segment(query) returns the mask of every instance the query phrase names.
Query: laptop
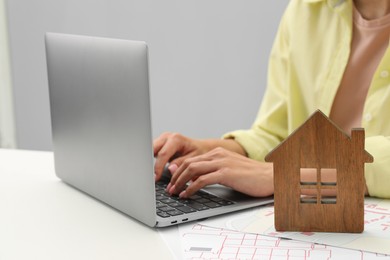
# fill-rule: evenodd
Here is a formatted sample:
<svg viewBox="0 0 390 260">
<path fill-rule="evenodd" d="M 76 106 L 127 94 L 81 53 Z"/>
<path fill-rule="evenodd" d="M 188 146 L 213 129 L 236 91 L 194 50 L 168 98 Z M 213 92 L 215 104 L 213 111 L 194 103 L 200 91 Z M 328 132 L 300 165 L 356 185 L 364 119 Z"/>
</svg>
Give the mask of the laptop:
<svg viewBox="0 0 390 260">
<path fill-rule="evenodd" d="M 56 175 L 66 183 L 151 227 L 163 227 L 201 219 L 271 203 L 274 198 L 253 198 L 219 185 L 211 185 L 187 200 L 182 200 L 177 197 L 166 194 L 164 186 L 170 180 L 159 181 L 157 187 L 154 178 L 154 163 L 149 86 L 148 49 L 146 42 L 53 33 L 46 33 L 45 40 L 54 154 Z"/>
</svg>

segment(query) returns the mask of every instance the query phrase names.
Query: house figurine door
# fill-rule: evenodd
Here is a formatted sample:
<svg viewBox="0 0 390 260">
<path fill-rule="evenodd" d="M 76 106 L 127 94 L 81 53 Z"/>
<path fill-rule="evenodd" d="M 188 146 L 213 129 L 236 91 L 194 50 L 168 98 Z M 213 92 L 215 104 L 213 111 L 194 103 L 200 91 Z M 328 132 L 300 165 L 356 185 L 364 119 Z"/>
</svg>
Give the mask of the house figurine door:
<svg viewBox="0 0 390 260">
<path fill-rule="evenodd" d="M 364 150 L 364 128 L 353 129 L 350 137 L 339 128 L 325 115 L 318 109 L 307 121 L 265 157 L 267 162 L 273 162 L 274 172 L 274 194 L 275 216 L 275 228 L 279 231 L 332 232 L 345 232 L 358 233 L 364 231 L 364 198 L 365 190 L 364 167 L 365 163 L 373 162 L 373 157 Z"/>
</svg>

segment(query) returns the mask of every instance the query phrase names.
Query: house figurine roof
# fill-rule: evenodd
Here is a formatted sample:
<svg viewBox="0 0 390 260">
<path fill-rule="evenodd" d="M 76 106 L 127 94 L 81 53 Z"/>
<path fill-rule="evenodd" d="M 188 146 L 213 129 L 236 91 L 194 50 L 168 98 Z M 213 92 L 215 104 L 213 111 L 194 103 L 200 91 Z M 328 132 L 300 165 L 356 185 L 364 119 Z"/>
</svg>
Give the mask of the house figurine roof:
<svg viewBox="0 0 390 260">
<path fill-rule="evenodd" d="M 274 182 L 275 228 L 280 231 L 313 231 L 336 232 L 362 232 L 364 228 L 364 195 L 365 191 L 364 168 L 365 163 L 373 162 L 373 158 L 364 148 L 364 128 L 353 129 L 350 136 L 344 132 L 318 109 L 313 115 L 277 147 L 266 156 L 265 161 L 274 163 Z M 307 182 L 307 175 L 311 173 L 311 180 Z M 334 181 L 329 182 L 329 176 L 333 176 Z"/>
</svg>

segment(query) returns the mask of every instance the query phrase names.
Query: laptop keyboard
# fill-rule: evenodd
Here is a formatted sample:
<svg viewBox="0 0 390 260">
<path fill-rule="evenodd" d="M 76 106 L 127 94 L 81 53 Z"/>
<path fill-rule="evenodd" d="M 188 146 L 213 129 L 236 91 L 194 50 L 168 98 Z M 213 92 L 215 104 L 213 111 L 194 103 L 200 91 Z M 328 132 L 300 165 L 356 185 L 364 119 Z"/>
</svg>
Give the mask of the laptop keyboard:
<svg viewBox="0 0 390 260">
<path fill-rule="evenodd" d="M 163 218 L 201 211 L 207 210 L 234 204 L 234 202 L 216 196 L 203 191 L 199 191 L 189 198 L 187 199 L 182 199 L 177 196 L 171 195 L 166 191 L 167 183 L 159 181 L 160 182 L 156 182 L 156 214 Z"/>
</svg>

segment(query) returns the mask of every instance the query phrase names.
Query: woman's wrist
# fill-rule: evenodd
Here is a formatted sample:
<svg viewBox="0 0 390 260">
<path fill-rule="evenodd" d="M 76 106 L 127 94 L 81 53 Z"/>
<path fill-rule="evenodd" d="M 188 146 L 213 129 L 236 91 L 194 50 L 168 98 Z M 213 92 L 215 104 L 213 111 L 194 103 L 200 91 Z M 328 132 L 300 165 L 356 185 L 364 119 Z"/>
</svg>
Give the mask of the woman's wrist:
<svg viewBox="0 0 390 260">
<path fill-rule="evenodd" d="M 206 151 L 210 151 L 216 148 L 221 147 L 225 149 L 242 155 L 247 156 L 247 155 L 243 147 L 237 142 L 233 139 L 204 139 L 199 141 L 202 142 L 202 146 L 205 147 Z"/>
</svg>

